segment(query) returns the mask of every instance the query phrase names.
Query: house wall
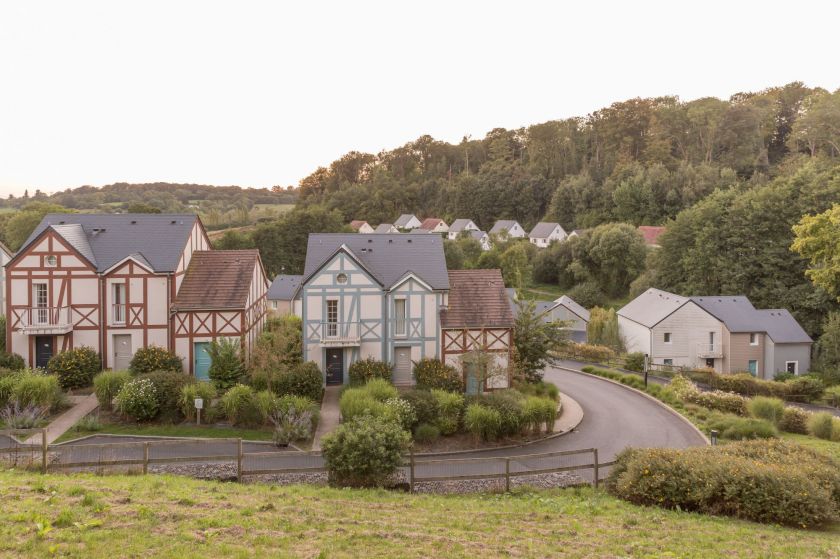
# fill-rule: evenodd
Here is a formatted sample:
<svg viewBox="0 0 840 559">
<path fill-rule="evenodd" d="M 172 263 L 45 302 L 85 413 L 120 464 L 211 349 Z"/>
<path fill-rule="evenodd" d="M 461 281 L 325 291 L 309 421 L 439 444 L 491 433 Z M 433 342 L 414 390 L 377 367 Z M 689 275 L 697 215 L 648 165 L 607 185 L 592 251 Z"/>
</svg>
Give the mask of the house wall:
<svg viewBox="0 0 840 559">
<path fill-rule="evenodd" d="M 766 365 L 763 378 L 772 379 L 776 373 L 786 371 L 786 362 L 791 361 L 798 361 L 798 374 L 804 374 L 810 370 L 810 361 L 811 343 L 793 344 L 775 344 L 771 338 L 767 335 L 765 345 L 765 359 Z"/>
<path fill-rule="evenodd" d="M 173 351 L 181 358 L 184 371 L 194 374 L 194 343 L 199 342 L 209 342 L 222 338 L 235 338 L 241 340 L 243 319 L 243 312 L 238 310 L 229 311 L 181 311 L 173 314 L 174 328 L 174 338 Z"/>
<path fill-rule="evenodd" d="M 369 234 L 374 232 L 374 228 L 367 223 L 363 223 L 360 227 L 359 226 L 358 233 L 366 234 Z"/>
<path fill-rule="evenodd" d="M 705 366 L 705 360 L 697 356 L 699 344 L 708 344 L 709 338 L 709 332 L 715 332 L 715 343 L 723 347 L 723 327 L 720 321 L 692 302 L 688 302 L 667 317 L 651 329 L 651 349 L 650 356 L 654 363 L 662 363 L 664 359 L 669 358 L 673 360 L 673 365 L 698 367 Z M 723 359 L 715 359 L 715 369 L 720 373 L 723 369 Z M 664 343 L 664 335 L 667 331 L 671 333 L 671 344 Z"/>
<path fill-rule="evenodd" d="M 757 375 L 760 379 L 765 377 L 765 335 L 762 333 L 756 333 L 757 345 L 750 345 L 749 341 L 750 333 L 731 333 L 727 330 L 725 335 L 727 342 L 725 349 L 724 372 L 733 373 L 749 371 L 749 360 L 757 360 Z"/>
<path fill-rule="evenodd" d="M 620 315 L 617 318 L 620 336 L 624 343 L 628 353 L 639 352 L 650 355 L 651 351 L 650 344 L 651 340 L 650 335 L 650 330 L 646 327 Z"/>
<path fill-rule="evenodd" d="M 457 239 L 460 234 L 464 231 L 478 231 L 479 229 L 473 221 L 469 221 L 464 228 L 460 231 L 448 231 L 447 237 L 451 240 Z"/>
<path fill-rule="evenodd" d="M 553 321 L 567 321 L 571 323 L 566 328 L 577 331 L 586 331 L 587 323 L 583 319 L 563 305 L 558 305 L 548 313 Z"/>
<path fill-rule="evenodd" d="M 462 360 L 465 354 L 479 350 L 493 357 L 491 366 L 496 368 L 497 374 L 486 380 L 484 388 L 490 390 L 510 387 L 510 353 L 512 345 L 512 329 L 507 328 L 469 329 L 447 329 L 442 332 L 441 343 L 441 354 L 444 362 L 460 371 L 464 374 L 464 364 Z"/>
<path fill-rule="evenodd" d="M 416 279 L 408 279 L 389 292 L 386 297 L 388 309 L 387 335 L 388 339 L 386 361 L 395 363 L 395 347 L 411 347 L 411 360 L 415 362 L 425 357 L 437 357 L 439 348 L 439 329 L 438 310 L 441 304 L 440 294 L 435 292 Z M 405 335 L 397 335 L 394 306 L 397 299 L 405 299 L 407 322 Z"/>
<path fill-rule="evenodd" d="M 445 222 L 441 221 L 432 229 L 432 232 L 437 233 L 447 233 L 449 229 L 449 227 Z"/>
<path fill-rule="evenodd" d="M 260 260 L 258 258 L 252 274 L 251 283 L 243 317 L 243 332 L 241 342 L 245 359 L 249 364 L 251 351 L 264 328 L 268 313 L 267 296 L 269 285 Z"/>
</svg>

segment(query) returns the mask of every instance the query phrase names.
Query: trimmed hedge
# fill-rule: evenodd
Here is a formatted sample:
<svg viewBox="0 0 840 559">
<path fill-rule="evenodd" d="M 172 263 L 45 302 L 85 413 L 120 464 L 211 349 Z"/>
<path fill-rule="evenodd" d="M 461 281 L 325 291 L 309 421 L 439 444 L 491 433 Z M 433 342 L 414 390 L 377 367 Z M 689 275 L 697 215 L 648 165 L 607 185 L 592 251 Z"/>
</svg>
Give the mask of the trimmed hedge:
<svg viewBox="0 0 840 559">
<path fill-rule="evenodd" d="M 708 369 L 693 371 L 688 371 L 683 373 L 694 381 L 703 383 L 714 389 L 737 393 L 746 396 L 769 396 L 791 401 L 810 402 L 817 400 L 822 396 L 824 389 L 823 383 L 817 378 L 809 376 L 796 376 L 783 382 L 771 381 L 756 378 L 748 373 L 729 374 L 724 375 Z"/>
<path fill-rule="evenodd" d="M 453 367 L 445 364 L 439 360 L 431 358 L 424 358 L 415 363 L 413 370 L 417 388 L 426 389 L 438 389 L 450 392 L 464 392 L 464 383 L 461 374 Z"/>
<path fill-rule="evenodd" d="M 362 385 L 373 379 L 381 379 L 391 381 L 392 377 L 392 368 L 390 364 L 383 361 L 376 360 L 371 357 L 365 359 L 356 361 L 349 366 L 348 370 L 349 380 L 351 385 Z"/>
<path fill-rule="evenodd" d="M 47 365 L 48 373 L 57 375 L 61 388 L 65 389 L 81 388 L 90 386 L 95 375 L 102 370 L 99 354 L 91 348 L 83 346 L 58 353 L 51 357 Z"/>
<path fill-rule="evenodd" d="M 840 515 L 840 464 L 825 456 L 797 445 L 777 440 L 735 443 L 721 446 L 694 448 L 683 450 L 661 449 L 629 449 L 620 453 L 606 483 L 607 490 L 615 496 L 636 504 L 731 516 L 767 523 L 775 523 L 803 527 L 813 527 L 836 521 Z"/>
<path fill-rule="evenodd" d="M 176 354 L 158 346 L 148 346 L 137 350 L 131 360 L 129 366 L 130 372 L 134 375 L 139 375 L 156 371 L 168 371 L 181 372 L 183 369 L 182 361 Z"/>
</svg>

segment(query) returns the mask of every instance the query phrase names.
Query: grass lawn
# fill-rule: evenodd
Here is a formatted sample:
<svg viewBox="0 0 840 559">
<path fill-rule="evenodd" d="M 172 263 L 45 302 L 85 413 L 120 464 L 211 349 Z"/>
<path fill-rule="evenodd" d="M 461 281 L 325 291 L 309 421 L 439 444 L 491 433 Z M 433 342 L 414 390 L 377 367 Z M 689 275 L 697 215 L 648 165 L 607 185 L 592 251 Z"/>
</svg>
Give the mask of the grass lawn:
<svg viewBox="0 0 840 559">
<path fill-rule="evenodd" d="M 224 438 L 240 438 L 250 440 L 272 440 L 272 431 L 268 429 L 248 429 L 232 427 L 201 426 L 177 424 L 137 424 L 103 423 L 101 430 L 92 431 L 71 429 L 59 438 L 56 442 L 62 442 L 89 435 L 108 434 L 183 437 Z"/>
<path fill-rule="evenodd" d="M 781 438 L 787 439 L 812 449 L 830 456 L 840 461 L 840 442 L 829 441 L 810 436 L 800 434 L 784 433 L 780 433 Z"/>
<path fill-rule="evenodd" d="M 14 505 L 0 508 L 0 556 L 140 557 L 404 557 L 667 557 L 698 558 L 731 557 L 828 558 L 840 555 L 840 525 L 821 531 L 806 531 L 728 519 L 633 506 L 591 489 L 455 496 L 412 495 L 375 490 L 342 490 L 302 486 L 285 487 L 205 482 L 171 476 L 46 475 L 3 470 L 0 474 L 0 501 Z"/>
</svg>

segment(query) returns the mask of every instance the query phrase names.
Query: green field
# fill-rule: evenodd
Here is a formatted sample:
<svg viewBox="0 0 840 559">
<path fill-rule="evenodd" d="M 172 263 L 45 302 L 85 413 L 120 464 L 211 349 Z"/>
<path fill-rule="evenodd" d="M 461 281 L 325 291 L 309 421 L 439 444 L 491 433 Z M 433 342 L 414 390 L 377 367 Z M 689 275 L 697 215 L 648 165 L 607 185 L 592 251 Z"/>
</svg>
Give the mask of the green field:
<svg viewBox="0 0 840 559">
<path fill-rule="evenodd" d="M 0 499 L 5 504 L 0 511 L 0 557 L 66 556 L 91 558 L 134 557 L 416 557 L 663 557 L 704 558 L 725 557 L 832 558 L 840 554 L 840 527 L 819 531 L 806 531 L 709 516 L 633 506 L 591 489 L 446 496 L 413 495 L 375 490 L 343 490 L 301 486 L 285 487 L 206 482 L 171 476 L 141 476 L 51 475 L 8 471 L 0 472 Z"/>
</svg>

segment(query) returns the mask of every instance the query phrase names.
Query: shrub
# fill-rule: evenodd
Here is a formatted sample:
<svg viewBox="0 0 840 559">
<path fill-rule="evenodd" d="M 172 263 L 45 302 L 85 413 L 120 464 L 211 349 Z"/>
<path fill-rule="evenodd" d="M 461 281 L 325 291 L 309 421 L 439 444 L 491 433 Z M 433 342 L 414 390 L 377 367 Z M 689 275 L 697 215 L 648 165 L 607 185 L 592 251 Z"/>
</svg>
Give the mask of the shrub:
<svg viewBox="0 0 840 559">
<path fill-rule="evenodd" d="M 448 365 L 437 359 L 429 358 L 424 358 L 414 364 L 413 370 L 417 388 L 424 389 L 438 389 L 450 392 L 464 392 L 464 385 L 462 377 L 458 371 L 453 367 Z"/>
<path fill-rule="evenodd" d="M 831 386 L 833 387 L 826 388 L 824 392 L 824 396 L 829 404 L 836 407 L 840 407 L 840 386 Z"/>
<path fill-rule="evenodd" d="M 93 378 L 94 391 L 98 400 L 100 405 L 104 409 L 108 410 L 112 409 L 114 399 L 119 392 L 123 385 L 131 379 L 130 373 L 126 371 L 104 371 Z"/>
<path fill-rule="evenodd" d="M 350 385 L 357 385 L 364 384 L 373 379 L 382 379 L 390 381 L 392 377 L 392 369 L 391 364 L 368 357 L 368 358 L 356 361 L 350 365 L 348 370 Z"/>
<path fill-rule="evenodd" d="M 409 432 L 413 426 L 417 423 L 417 417 L 415 412 L 410 403 L 401 398 L 392 398 L 384 401 L 385 409 L 385 417 L 392 420 L 403 427 L 402 428 Z"/>
<path fill-rule="evenodd" d="M 47 365 L 47 371 L 57 376 L 62 389 L 69 389 L 86 387 L 91 385 L 94 375 L 101 370 L 99 354 L 90 347 L 79 347 L 58 353 L 51 357 Z"/>
<path fill-rule="evenodd" d="M 370 415 L 378 417 L 384 417 L 386 413 L 385 405 L 371 396 L 363 387 L 346 389 L 342 394 L 339 403 L 341 415 L 344 422 L 348 422 L 362 415 Z"/>
<path fill-rule="evenodd" d="M 614 359 L 616 355 L 615 351 L 608 347 L 596 345 L 571 343 L 569 346 L 570 353 L 577 358 L 584 361 L 595 362 L 605 362 Z"/>
<path fill-rule="evenodd" d="M 317 405 L 307 398 L 294 395 L 286 395 L 279 398 L 274 409 L 268 418 L 274 426 L 273 440 L 277 446 L 286 446 L 295 441 L 308 439 L 312 434 L 314 428 L 317 423 L 318 412 Z"/>
<path fill-rule="evenodd" d="M 771 423 L 765 420 L 752 418 L 744 418 L 729 414 L 714 413 L 708 418 L 708 425 L 710 429 L 717 430 L 721 438 L 736 440 L 768 438 L 776 437 L 778 433 L 775 426 Z"/>
<path fill-rule="evenodd" d="M 776 372 L 773 378 L 774 381 L 779 382 L 784 382 L 794 378 L 795 376 L 794 374 L 786 371 Z"/>
<path fill-rule="evenodd" d="M 787 387 L 789 392 L 787 399 L 800 402 L 813 402 L 821 398 L 825 387 L 820 379 L 812 376 L 798 376 L 784 383 Z"/>
<path fill-rule="evenodd" d="M 525 419 L 523 411 L 524 396 L 513 390 L 503 390 L 490 393 L 484 396 L 480 399 L 480 405 L 493 409 L 499 412 L 501 420 L 499 427 L 499 435 L 504 436 L 508 436 L 515 435 L 521 432 L 525 426 Z"/>
<path fill-rule="evenodd" d="M 427 423 L 420 423 L 417 427 L 414 434 L 414 440 L 420 443 L 431 443 L 437 440 L 441 434 L 440 430 L 435 425 Z"/>
<path fill-rule="evenodd" d="M 399 397 L 399 391 L 390 382 L 380 379 L 374 379 L 364 385 L 363 390 L 374 399 L 381 402 Z"/>
<path fill-rule="evenodd" d="M 222 411 L 227 419 L 235 425 L 244 426 L 255 426 L 261 423 L 262 417 L 256 401 L 255 394 L 252 388 L 245 385 L 240 384 L 230 388 L 221 398 L 220 405 Z"/>
<path fill-rule="evenodd" d="M 22 370 L 26 368 L 25 360 L 18 354 L 4 351 L 0 353 L 0 368 L 16 371 Z"/>
<path fill-rule="evenodd" d="M 63 397 L 57 377 L 37 373 L 29 371 L 18 375 L 13 393 L 14 400 L 22 407 L 33 405 L 49 410 L 57 408 L 61 404 Z"/>
<path fill-rule="evenodd" d="M 239 340 L 231 338 L 221 338 L 210 343 L 207 350 L 211 360 L 208 375 L 217 390 L 224 391 L 240 383 L 245 373 L 245 369 L 240 352 L 240 345 Z"/>
<path fill-rule="evenodd" d="M 747 411 L 747 399 L 737 394 L 716 390 L 708 392 L 701 392 L 692 381 L 681 375 L 677 375 L 671 381 L 669 386 L 673 394 L 682 401 L 704 407 L 713 410 L 741 415 L 746 415 Z"/>
<path fill-rule="evenodd" d="M 815 437 L 826 440 L 831 440 L 833 433 L 833 415 L 827 412 L 820 412 L 812 415 L 808 421 L 808 433 Z"/>
<path fill-rule="evenodd" d="M 568 291 L 567 295 L 575 301 L 587 309 L 603 305 L 606 299 L 606 296 L 596 281 L 586 281 L 575 286 Z"/>
<path fill-rule="evenodd" d="M 639 372 L 644 372 L 644 365 L 645 357 L 644 353 L 638 352 L 634 352 L 636 353 L 631 353 L 625 356 L 624 363 L 624 368 L 628 370 Z"/>
<path fill-rule="evenodd" d="M 639 505 L 651 505 L 705 513 L 727 515 L 767 523 L 777 523 L 806 527 L 817 526 L 837 519 L 840 506 L 840 465 L 830 459 L 800 446 L 780 441 L 752 441 L 712 447 L 704 447 L 682 450 L 660 449 L 631 449 L 620 453 L 607 481 L 607 490 L 615 496 Z"/>
<path fill-rule="evenodd" d="M 383 487 L 391 481 L 403 461 L 403 455 L 409 448 L 411 441 L 410 435 L 394 422 L 385 419 L 363 416 L 340 426 L 322 439 L 322 451 L 329 474 L 329 480 L 332 485 L 360 487 Z"/>
<path fill-rule="evenodd" d="M 413 389 L 405 392 L 400 397 L 410 404 L 416 416 L 416 421 L 415 425 L 422 423 L 433 423 L 438 417 L 438 403 L 436 398 L 430 391 L 424 390 Z"/>
<path fill-rule="evenodd" d="M 267 390 L 263 390 L 255 393 L 254 396 L 254 404 L 259 412 L 262 419 L 263 423 L 268 423 L 275 412 L 276 412 L 279 406 L 279 398 L 271 392 Z"/>
<path fill-rule="evenodd" d="M 465 401 L 463 394 L 435 389 L 431 391 L 432 396 L 436 399 L 437 413 L 436 423 L 442 435 L 451 435 L 458 431 L 464 410 Z"/>
<path fill-rule="evenodd" d="M 317 365 L 313 362 L 307 362 L 297 365 L 291 369 L 279 372 L 270 378 L 269 385 L 270 390 L 280 396 L 291 394 L 308 398 L 315 402 L 320 402 L 323 394 L 323 377 Z"/>
<path fill-rule="evenodd" d="M 465 428 L 477 438 L 486 441 L 494 440 L 499 434 L 501 428 L 502 420 L 500 412 L 494 409 L 477 404 L 471 404 L 467 407 L 464 419 Z"/>
<path fill-rule="evenodd" d="M 4 422 L 6 428 L 13 429 L 32 429 L 37 427 L 46 415 L 46 409 L 40 406 L 30 404 L 22 407 L 19 403 L 15 402 L 9 404 L 0 411 L 0 421 Z"/>
<path fill-rule="evenodd" d="M 172 352 L 157 346 L 149 346 L 137 350 L 131 360 L 129 366 L 130 372 L 134 375 L 138 375 L 156 371 L 170 371 L 181 372 L 183 368 L 181 359 Z"/>
<path fill-rule="evenodd" d="M 302 363 L 302 322 L 300 318 L 293 315 L 287 315 L 277 318 L 270 318 L 266 323 L 265 328 L 258 338 L 252 349 L 250 356 L 251 361 L 252 375 L 270 378 L 274 371 L 291 369 Z M 265 389 L 267 385 L 258 389 Z"/>
<path fill-rule="evenodd" d="M 778 428 L 782 431 L 791 433 L 804 434 L 808 434 L 808 421 L 811 414 L 806 411 L 792 406 L 788 406 L 784 408 L 782 417 L 778 424 Z"/>
<path fill-rule="evenodd" d="M 135 378 L 125 383 L 118 393 L 115 400 L 116 404 L 116 409 L 123 414 L 138 421 L 145 421 L 150 420 L 157 416 L 159 409 L 159 401 L 156 392 L 155 384 L 149 378 Z"/>
<path fill-rule="evenodd" d="M 766 420 L 778 426 L 783 416 L 785 408 L 784 402 L 780 399 L 760 396 L 757 396 L 748 401 L 747 406 L 750 415 L 753 417 Z"/>
<path fill-rule="evenodd" d="M 514 388 L 522 394 L 547 398 L 554 400 L 555 402 L 559 400 L 559 390 L 555 384 L 549 382 L 542 381 L 535 383 L 527 382 L 515 383 Z"/>
<path fill-rule="evenodd" d="M 551 399 L 532 396 L 529 396 L 523 404 L 523 421 L 525 425 L 530 426 L 532 430 L 536 433 L 540 432 L 544 424 L 546 432 L 552 432 L 557 414 L 557 403 Z"/>
<path fill-rule="evenodd" d="M 168 421 L 174 421 L 180 418 L 181 408 L 181 390 L 187 384 L 194 382 L 194 379 L 181 372 L 167 371 L 155 371 L 136 377 L 150 380 L 154 384 L 156 397 L 158 401 L 158 412 L 162 419 Z"/>
<path fill-rule="evenodd" d="M 197 411 L 195 407 L 195 399 L 200 398 L 203 400 L 203 408 L 202 413 L 207 420 L 206 413 L 211 405 L 212 401 L 216 396 L 216 391 L 213 385 L 209 382 L 195 382 L 184 385 L 181 389 L 179 401 L 179 408 L 184 417 L 191 421 L 195 420 Z"/>
<path fill-rule="evenodd" d="M 4 407 L 13 400 L 14 392 L 17 382 L 17 377 L 13 376 L 0 376 L 0 407 Z"/>
</svg>

